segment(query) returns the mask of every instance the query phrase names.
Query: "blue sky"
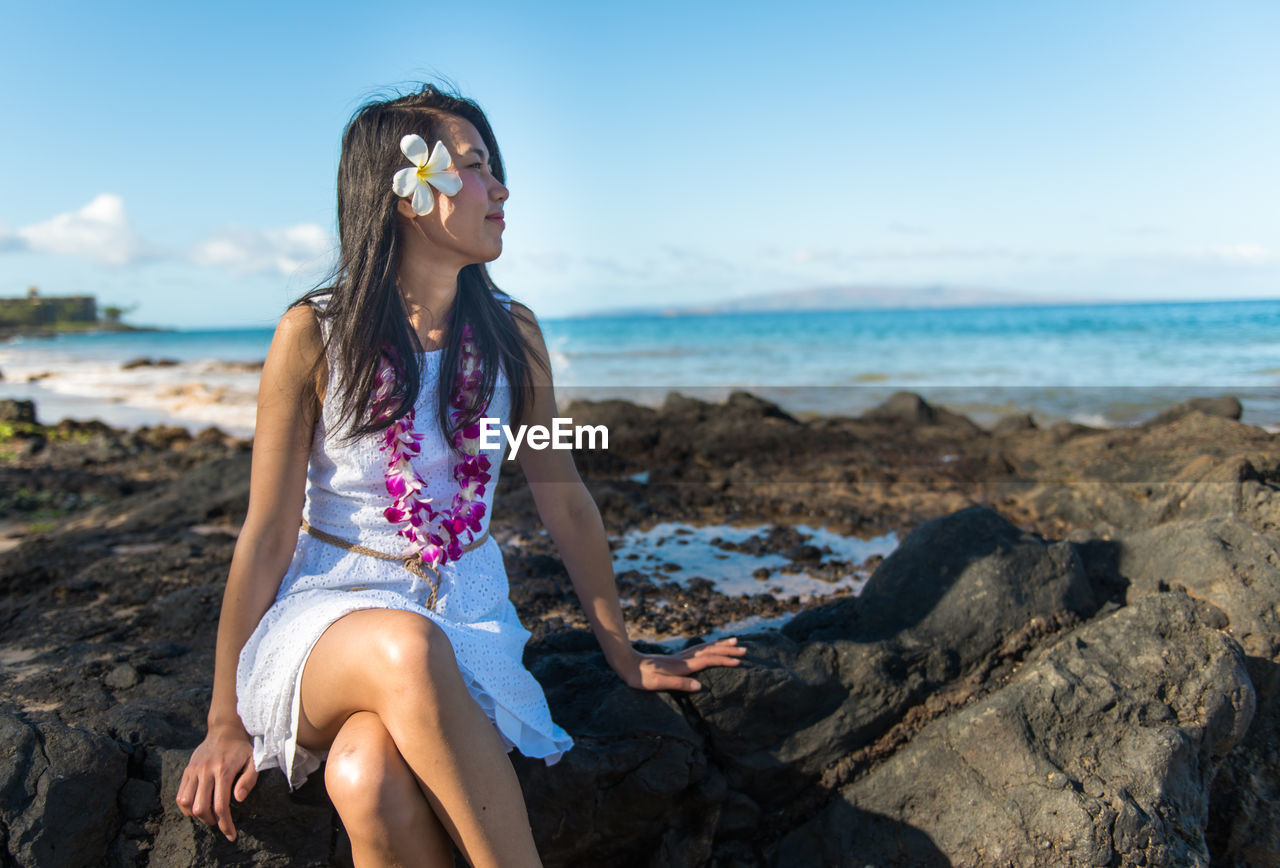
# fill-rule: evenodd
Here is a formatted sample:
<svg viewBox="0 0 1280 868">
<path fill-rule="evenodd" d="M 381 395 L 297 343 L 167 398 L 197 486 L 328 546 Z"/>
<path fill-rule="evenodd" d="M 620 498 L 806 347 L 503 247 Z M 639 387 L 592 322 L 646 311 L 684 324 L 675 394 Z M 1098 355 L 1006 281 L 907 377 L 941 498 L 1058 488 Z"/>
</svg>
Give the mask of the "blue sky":
<svg viewBox="0 0 1280 868">
<path fill-rule="evenodd" d="M 1273 101 L 1280 88 L 1280 5 L 1273 2 L 673 3 L 386 4 L 362 13 L 338 3 L 104 4 L 2 2 L 0 182 L 0 294 L 92 292 L 104 303 L 137 305 L 134 322 L 184 326 L 273 325 L 289 300 L 312 285 L 332 250 L 335 169 L 341 128 L 362 99 L 381 88 L 443 74 L 487 109 L 503 150 L 511 190 L 503 257 L 491 266 L 498 283 L 546 317 L 635 305 L 708 302 L 745 294 L 843 285 L 967 285 L 1036 296 L 1102 299 L 1280 298 L 1280 120 Z"/>
</svg>

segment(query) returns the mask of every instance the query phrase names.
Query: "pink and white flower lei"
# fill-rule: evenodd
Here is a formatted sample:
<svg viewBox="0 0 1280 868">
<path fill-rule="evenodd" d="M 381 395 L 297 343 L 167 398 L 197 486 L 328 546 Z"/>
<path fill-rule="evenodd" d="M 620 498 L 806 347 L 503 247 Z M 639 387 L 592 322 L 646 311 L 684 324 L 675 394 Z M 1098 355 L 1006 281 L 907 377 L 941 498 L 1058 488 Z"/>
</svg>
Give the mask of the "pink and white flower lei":
<svg viewBox="0 0 1280 868">
<path fill-rule="evenodd" d="M 431 506 L 432 498 L 426 495 L 426 484 L 412 464 L 412 459 L 420 454 L 420 442 L 425 435 L 414 430 L 415 410 L 411 409 L 384 431 L 380 450 L 387 454 L 386 487 L 393 500 L 383 514 L 411 544 L 410 556 L 417 555 L 425 566 L 436 568 L 444 562 L 458 560 L 463 554 L 465 532 L 469 543 L 482 528 L 480 521 L 486 512 L 482 498 L 490 478 L 490 458 L 480 454 L 480 426 L 478 421 L 457 431 L 452 442 L 464 454 L 454 466 L 453 475 L 459 486 L 449 509 L 437 510 Z M 462 330 L 460 367 L 453 391 L 451 417 L 456 422 L 462 420 L 478 396 L 481 379 L 478 354 L 468 323 Z M 376 417 L 380 419 L 394 411 L 392 399 L 396 378 L 394 353 L 385 353 L 378 371 L 373 399 Z"/>
</svg>

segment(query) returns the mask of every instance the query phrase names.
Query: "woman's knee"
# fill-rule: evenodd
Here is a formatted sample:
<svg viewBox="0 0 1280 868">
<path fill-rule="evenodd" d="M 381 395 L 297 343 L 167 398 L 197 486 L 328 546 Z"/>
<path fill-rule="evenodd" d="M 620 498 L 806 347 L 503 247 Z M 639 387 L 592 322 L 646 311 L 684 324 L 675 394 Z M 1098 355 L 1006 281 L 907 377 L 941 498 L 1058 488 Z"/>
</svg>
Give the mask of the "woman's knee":
<svg viewBox="0 0 1280 868">
<path fill-rule="evenodd" d="M 361 609 L 339 618 L 320 636 L 305 664 L 301 687 L 298 743 L 309 749 L 330 749 L 340 726 L 358 711 L 389 713 L 410 701 L 417 711 L 439 696 L 441 688 L 457 688 L 461 681 L 451 644 L 441 628 L 424 616 L 413 612 L 393 609 Z"/>
<path fill-rule="evenodd" d="M 387 629 L 379 632 L 376 644 L 381 659 L 386 665 L 382 671 L 388 676 L 390 685 L 397 686 L 407 683 L 431 682 L 438 675 L 449 675 L 457 671 L 457 664 L 451 643 L 442 628 L 428 618 L 412 612 L 397 610 L 388 610 Z"/>
<path fill-rule="evenodd" d="M 427 819 L 426 812 L 430 810 L 411 770 L 401 756 L 394 742 L 375 713 L 362 711 L 350 716 L 335 738 L 326 761 L 324 779 L 329 796 L 351 835 L 359 835 L 361 830 L 376 831 L 409 828 Z"/>
</svg>

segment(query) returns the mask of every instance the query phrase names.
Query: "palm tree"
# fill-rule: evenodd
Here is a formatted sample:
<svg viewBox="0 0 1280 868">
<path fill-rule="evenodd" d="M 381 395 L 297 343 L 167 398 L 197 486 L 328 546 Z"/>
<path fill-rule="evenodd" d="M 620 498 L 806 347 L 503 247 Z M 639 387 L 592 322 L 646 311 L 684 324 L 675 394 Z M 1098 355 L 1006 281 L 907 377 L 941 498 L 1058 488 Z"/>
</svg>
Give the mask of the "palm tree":
<svg viewBox="0 0 1280 868">
<path fill-rule="evenodd" d="M 109 305 L 103 307 L 101 311 L 106 323 L 110 325 L 118 325 L 123 315 L 130 313 L 136 308 L 136 304 L 127 308 L 115 305 Z"/>
</svg>

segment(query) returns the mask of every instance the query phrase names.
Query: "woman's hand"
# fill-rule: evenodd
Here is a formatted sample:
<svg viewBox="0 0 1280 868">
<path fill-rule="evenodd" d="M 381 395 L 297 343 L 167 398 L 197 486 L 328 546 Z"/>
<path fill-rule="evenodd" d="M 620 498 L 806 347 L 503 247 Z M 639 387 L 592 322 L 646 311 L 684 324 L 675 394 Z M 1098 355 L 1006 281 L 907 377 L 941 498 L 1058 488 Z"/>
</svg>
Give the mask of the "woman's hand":
<svg viewBox="0 0 1280 868">
<path fill-rule="evenodd" d="M 625 683 L 634 688 L 648 690 L 666 690 L 699 691 L 702 687 L 700 682 L 688 676 L 713 666 L 736 666 L 740 664 L 739 658 L 746 654 L 746 648 L 737 646 L 737 638 L 733 637 L 710 643 L 700 644 L 671 655 L 634 653 L 625 661 L 614 668 Z"/>
<path fill-rule="evenodd" d="M 194 751 L 183 774 L 175 800 L 183 814 L 196 817 L 211 826 L 216 825 L 230 842 L 237 838 L 230 810 L 230 799 L 233 792 L 237 801 L 243 801 L 255 785 L 258 775 L 252 760 L 252 742 L 242 726 L 210 727 L 205 739 Z"/>
</svg>

